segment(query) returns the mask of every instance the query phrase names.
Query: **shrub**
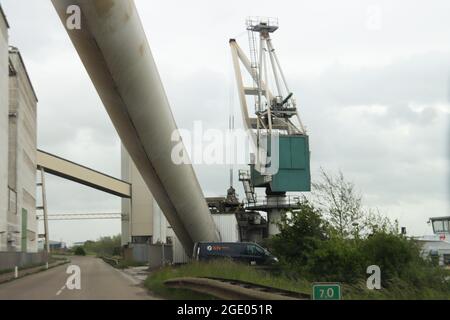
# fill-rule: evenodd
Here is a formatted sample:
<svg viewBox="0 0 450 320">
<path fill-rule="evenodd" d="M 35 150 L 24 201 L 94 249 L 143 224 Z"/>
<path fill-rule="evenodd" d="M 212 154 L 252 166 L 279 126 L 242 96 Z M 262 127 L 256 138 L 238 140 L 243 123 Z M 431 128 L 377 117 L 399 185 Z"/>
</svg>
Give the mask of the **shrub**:
<svg viewBox="0 0 450 320">
<path fill-rule="evenodd" d="M 311 278 L 316 281 L 334 281 L 350 283 L 355 283 L 364 277 L 366 265 L 364 257 L 357 242 L 336 237 L 326 241 L 320 242 L 320 244 L 316 251 L 311 254 L 306 268 Z"/>
<path fill-rule="evenodd" d="M 85 256 L 86 254 L 86 253 L 83 247 L 79 246 L 75 248 L 74 253 L 75 255 L 80 256 Z"/>
<path fill-rule="evenodd" d="M 303 266 L 307 264 L 309 257 L 318 247 L 320 243 L 328 238 L 328 233 L 327 226 L 321 216 L 320 212 L 315 209 L 307 200 L 303 200 L 300 204 L 300 209 L 291 213 L 290 217 L 285 217 L 280 226 L 281 233 L 269 240 L 267 244 L 270 248 L 284 263 L 295 264 L 299 266 Z"/>
<path fill-rule="evenodd" d="M 365 258 L 365 262 L 367 266 L 372 265 L 376 265 L 380 267 L 382 274 L 383 285 L 387 285 L 387 282 L 397 277 L 401 277 L 403 272 L 411 263 L 416 262 L 420 259 L 420 250 L 416 243 L 401 236 L 393 234 L 381 233 L 377 233 L 362 241 L 360 249 Z"/>
</svg>

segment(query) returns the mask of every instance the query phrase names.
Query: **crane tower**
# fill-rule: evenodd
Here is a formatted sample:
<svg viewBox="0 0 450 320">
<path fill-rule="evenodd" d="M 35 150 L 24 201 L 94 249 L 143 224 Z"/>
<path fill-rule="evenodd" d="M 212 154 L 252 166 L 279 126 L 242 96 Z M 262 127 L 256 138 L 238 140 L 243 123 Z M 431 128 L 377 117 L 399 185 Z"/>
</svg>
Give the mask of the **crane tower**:
<svg viewBox="0 0 450 320">
<path fill-rule="evenodd" d="M 279 234 L 278 225 L 284 211 L 298 208 L 298 198 L 287 197 L 287 192 L 306 192 L 311 190 L 309 138 L 299 114 L 296 99 L 288 84 L 273 44 L 271 35 L 279 29 L 278 20 L 274 18 L 252 18 L 247 19 L 247 27 L 249 38 L 250 56 L 246 55 L 234 38 L 230 40 L 233 62 L 238 89 L 240 105 L 244 124 L 251 137 L 255 152 L 251 157 L 250 171 L 241 171 L 239 175 L 240 179 L 243 183 L 247 200 L 247 209 L 267 212 L 269 223 L 269 235 Z M 255 188 L 266 188 L 266 198 L 263 202 L 256 199 Z"/>
</svg>

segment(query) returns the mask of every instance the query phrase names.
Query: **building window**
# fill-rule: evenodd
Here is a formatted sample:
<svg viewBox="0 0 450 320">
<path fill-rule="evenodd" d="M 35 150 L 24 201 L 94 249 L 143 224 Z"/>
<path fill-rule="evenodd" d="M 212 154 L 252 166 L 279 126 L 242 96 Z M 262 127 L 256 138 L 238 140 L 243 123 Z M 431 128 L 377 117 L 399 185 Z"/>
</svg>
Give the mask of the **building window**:
<svg viewBox="0 0 450 320">
<path fill-rule="evenodd" d="M 151 244 L 152 240 L 152 237 L 150 236 L 133 236 L 132 239 L 132 243 L 135 244 Z"/>
<path fill-rule="evenodd" d="M 445 265 L 449 266 L 450 264 L 450 254 L 445 254 L 443 255 L 444 265 Z"/>
<path fill-rule="evenodd" d="M 433 229 L 435 233 L 448 233 L 450 230 L 449 223 L 450 221 L 448 220 L 436 220 L 434 221 L 433 222 Z"/>
<path fill-rule="evenodd" d="M 10 189 L 9 190 L 9 195 L 8 210 L 10 213 L 17 214 L 17 194 L 14 190 Z"/>
</svg>

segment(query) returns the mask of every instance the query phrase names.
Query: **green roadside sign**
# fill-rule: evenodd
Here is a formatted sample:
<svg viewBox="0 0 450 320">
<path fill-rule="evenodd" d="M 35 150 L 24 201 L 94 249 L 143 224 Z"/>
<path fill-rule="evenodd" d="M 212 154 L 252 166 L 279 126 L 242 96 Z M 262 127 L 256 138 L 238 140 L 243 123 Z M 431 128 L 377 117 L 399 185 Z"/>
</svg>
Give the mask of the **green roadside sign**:
<svg viewBox="0 0 450 320">
<path fill-rule="evenodd" d="M 342 300 L 341 285 L 337 283 L 336 283 L 317 283 L 313 285 L 313 300 Z"/>
</svg>

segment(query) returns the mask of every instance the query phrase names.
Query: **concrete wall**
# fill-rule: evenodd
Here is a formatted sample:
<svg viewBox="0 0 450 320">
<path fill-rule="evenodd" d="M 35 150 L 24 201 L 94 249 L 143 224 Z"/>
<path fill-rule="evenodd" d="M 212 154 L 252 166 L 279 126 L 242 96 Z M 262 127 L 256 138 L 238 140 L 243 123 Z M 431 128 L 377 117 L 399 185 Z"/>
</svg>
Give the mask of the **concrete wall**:
<svg viewBox="0 0 450 320">
<path fill-rule="evenodd" d="M 37 99 L 20 53 L 17 49 L 11 48 L 9 54 L 11 72 L 9 79 L 9 154 L 8 164 L 9 168 L 8 183 L 11 196 L 17 202 L 8 210 L 8 235 L 11 241 L 8 247 L 8 251 L 37 252 L 38 240 L 38 227 L 36 217 L 36 163 L 37 141 Z"/>
<path fill-rule="evenodd" d="M 7 222 L 8 200 L 8 190 L 7 186 L 8 174 L 8 91 L 8 27 L 7 22 L 0 5 L 0 251 L 4 251 L 7 250 Z"/>
<path fill-rule="evenodd" d="M 47 256 L 45 252 L 35 253 L 10 252 L 9 252 L 0 252 L 0 271 L 4 270 L 8 270 L 12 269 L 16 267 L 27 267 L 43 263 L 47 261 Z"/>
<path fill-rule="evenodd" d="M 149 238 L 153 236 L 153 209 L 155 201 L 153 197 L 139 172 L 125 149 L 122 146 L 122 180 L 123 180 L 132 184 L 132 199 L 122 199 L 122 213 L 124 214 L 122 222 L 122 244 L 125 245 L 140 237 L 147 237 Z"/>
</svg>

